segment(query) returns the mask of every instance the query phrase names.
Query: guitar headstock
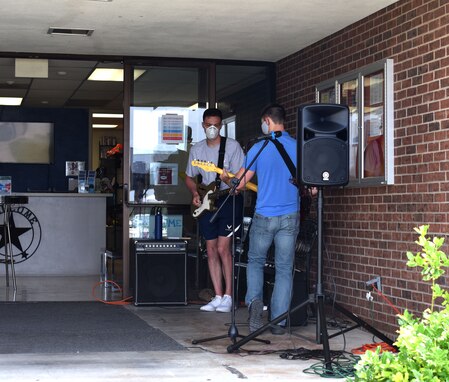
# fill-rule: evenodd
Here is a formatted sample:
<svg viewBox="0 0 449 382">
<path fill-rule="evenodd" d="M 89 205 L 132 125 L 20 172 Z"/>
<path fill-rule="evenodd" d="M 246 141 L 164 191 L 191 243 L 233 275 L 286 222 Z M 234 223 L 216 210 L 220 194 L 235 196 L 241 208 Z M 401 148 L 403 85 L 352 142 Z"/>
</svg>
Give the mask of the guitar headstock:
<svg viewBox="0 0 449 382">
<path fill-rule="evenodd" d="M 216 172 L 219 170 L 220 170 L 215 164 L 209 161 L 196 160 L 192 160 L 191 164 L 195 167 L 198 167 L 208 172 Z"/>
</svg>

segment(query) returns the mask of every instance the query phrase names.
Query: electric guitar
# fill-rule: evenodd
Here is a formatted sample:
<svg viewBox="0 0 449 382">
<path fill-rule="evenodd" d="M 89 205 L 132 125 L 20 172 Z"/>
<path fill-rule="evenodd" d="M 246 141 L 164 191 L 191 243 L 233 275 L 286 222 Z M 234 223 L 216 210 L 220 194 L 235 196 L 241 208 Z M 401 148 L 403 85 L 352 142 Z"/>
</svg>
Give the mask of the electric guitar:
<svg viewBox="0 0 449 382">
<path fill-rule="evenodd" d="M 229 189 L 218 191 L 215 190 L 217 185 L 213 182 L 208 185 L 199 184 L 197 187 L 197 190 L 200 196 L 202 202 L 200 206 L 196 207 L 192 205 L 192 215 L 195 219 L 199 217 L 206 211 L 212 211 L 216 210 L 215 203 L 216 199 L 228 193 Z"/>
<path fill-rule="evenodd" d="M 190 163 L 195 167 L 198 167 L 202 169 L 207 172 L 215 172 L 219 174 L 223 174 L 223 170 L 219 168 L 213 163 L 208 161 L 194 160 Z M 253 183 L 249 182 L 248 181 L 245 185 L 247 189 L 257 192 L 257 185 Z M 229 177 L 235 177 L 235 175 L 231 173 L 228 172 Z"/>
</svg>

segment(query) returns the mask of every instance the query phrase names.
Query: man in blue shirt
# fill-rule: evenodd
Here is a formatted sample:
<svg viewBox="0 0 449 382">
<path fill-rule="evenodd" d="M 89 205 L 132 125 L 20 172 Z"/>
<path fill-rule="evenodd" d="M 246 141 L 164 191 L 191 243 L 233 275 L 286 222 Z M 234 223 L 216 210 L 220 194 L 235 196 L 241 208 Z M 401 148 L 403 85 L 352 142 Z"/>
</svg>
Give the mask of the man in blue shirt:
<svg viewBox="0 0 449 382">
<path fill-rule="evenodd" d="M 265 141 L 259 141 L 248 152 L 242 168 L 235 175 L 239 179 L 256 156 L 256 160 L 247 171 L 236 190 L 243 189 L 253 176 L 257 173 L 258 189 L 256 205 L 249 234 L 249 244 L 247 274 L 247 290 L 245 301 L 249 308 L 249 331 L 253 332 L 262 327 L 264 268 L 268 251 L 273 241 L 275 246 L 275 282 L 271 300 L 271 320 L 288 311 L 291 299 L 294 261 L 296 240 L 299 230 L 299 196 L 298 189 L 292 181 L 290 172 L 274 143 L 270 141 L 257 157 L 257 155 Z M 296 167 L 296 140 L 289 135 L 284 129 L 285 111 L 281 105 L 271 104 L 264 109 L 261 115 L 261 127 L 264 134 L 278 136 L 278 140 L 284 147 L 288 155 Z M 284 334 L 285 320 L 277 326 L 271 326 L 272 334 Z M 222 180 L 228 182 L 229 178 L 223 173 Z"/>
</svg>

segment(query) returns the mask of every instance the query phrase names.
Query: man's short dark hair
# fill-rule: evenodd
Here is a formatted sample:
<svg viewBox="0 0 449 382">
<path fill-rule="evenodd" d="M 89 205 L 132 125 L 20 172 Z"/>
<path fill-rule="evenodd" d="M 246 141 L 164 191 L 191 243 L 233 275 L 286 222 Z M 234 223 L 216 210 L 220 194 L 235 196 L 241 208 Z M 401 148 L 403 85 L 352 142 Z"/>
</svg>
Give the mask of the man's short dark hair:
<svg viewBox="0 0 449 382">
<path fill-rule="evenodd" d="M 222 114 L 222 113 L 219 109 L 215 108 L 209 108 L 205 110 L 203 114 L 203 121 L 208 117 L 219 117 L 221 121 L 223 119 Z"/>
<path fill-rule="evenodd" d="M 261 114 L 261 118 L 268 117 L 272 119 L 274 123 L 279 124 L 283 124 L 285 120 L 286 116 L 286 114 L 285 109 L 281 105 L 276 103 L 272 103 L 272 104 L 267 105 L 263 110 Z"/>
</svg>

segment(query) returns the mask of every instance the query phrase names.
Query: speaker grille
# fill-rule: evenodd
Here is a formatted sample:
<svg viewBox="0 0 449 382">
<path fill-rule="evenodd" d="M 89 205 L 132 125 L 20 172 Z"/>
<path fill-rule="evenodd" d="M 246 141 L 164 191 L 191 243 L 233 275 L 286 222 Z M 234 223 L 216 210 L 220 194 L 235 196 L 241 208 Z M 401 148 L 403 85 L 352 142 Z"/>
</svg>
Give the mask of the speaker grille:
<svg viewBox="0 0 449 382">
<path fill-rule="evenodd" d="M 186 295 L 186 261 L 187 255 L 185 242 L 176 242 L 166 243 L 145 241 L 134 243 L 135 271 L 135 278 L 134 301 L 135 305 L 154 304 L 186 304 L 187 300 Z"/>
<path fill-rule="evenodd" d="M 349 151 L 348 142 L 349 110 L 346 105 L 330 104 L 312 104 L 301 106 L 298 110 L 298 123 L 297 142 L 298 146 L 297 150 L 298 156 L 297 178 L 301 184 L 312 186 L 334 186 L 347 184 L 349 180 Z"/>
<path fill-rule="evenodd" d="M 343 144 L 334 138 L 322 138 L 311 140 L 305 143 L 303 149 L 305 158 L 312 158 L 304 168 L 303 175 L 303 182 L 310 184 L 319 184 L 324 183 L 327 185 L 337 185 L 347 183 L 347 169 L 342 165 L 343 159 L 347 154 L 347 145 Z"/>
</svg>

